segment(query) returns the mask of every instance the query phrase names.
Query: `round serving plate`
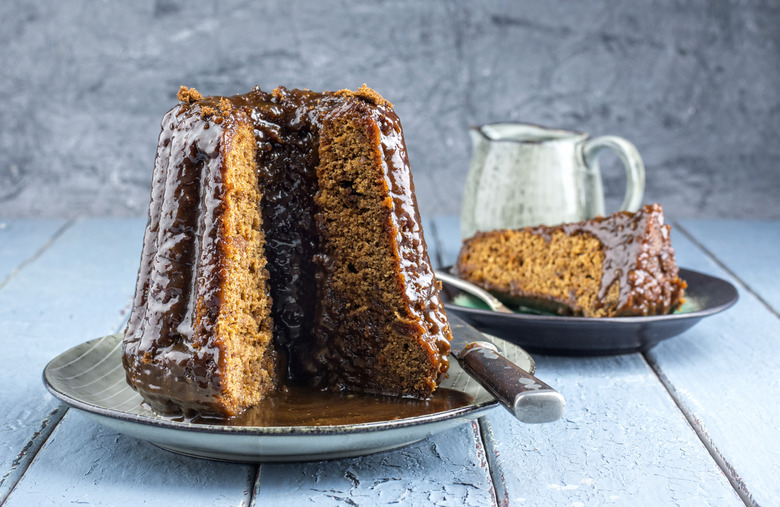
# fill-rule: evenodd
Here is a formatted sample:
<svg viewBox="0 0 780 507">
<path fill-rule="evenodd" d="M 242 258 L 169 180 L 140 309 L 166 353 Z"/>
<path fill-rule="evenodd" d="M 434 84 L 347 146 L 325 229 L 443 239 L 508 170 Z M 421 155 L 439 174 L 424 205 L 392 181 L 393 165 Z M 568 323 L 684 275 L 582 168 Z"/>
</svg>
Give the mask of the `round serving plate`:
<svg viewBox="0 0 780 507">
<path fill-rule="evenodd" d="M 115 334 L 85 342 L 60 354 L 45 367 L 43 374 L 44 384 L 54 396 L 102 424 L 124 434 L 150 442 L 162 448 L 182 454 L 211 459 L 245 462 L 308 461 L 364 455 L 401 447 L 481 416 L 486 411 L 498 406 L 498 402 L 474 380 L 461 370 L 456 360 L 451 361 L 449 375 L 439 387 L 467 393 L 472 400 L 467 405 L 413 417 L 357 424 L 296 426 L 243 426 L 196 423 L 171 419 L 157 414 L 142 403 L 142 398 L 126 382 L 121 360 L 122 334 Z M 535 366 L 532 357 L 518 346 L 498 338 L 486 336 L 487 340 L 499 347 L 507 358 L 529 373 L 534 373 Z"/>
</svg>

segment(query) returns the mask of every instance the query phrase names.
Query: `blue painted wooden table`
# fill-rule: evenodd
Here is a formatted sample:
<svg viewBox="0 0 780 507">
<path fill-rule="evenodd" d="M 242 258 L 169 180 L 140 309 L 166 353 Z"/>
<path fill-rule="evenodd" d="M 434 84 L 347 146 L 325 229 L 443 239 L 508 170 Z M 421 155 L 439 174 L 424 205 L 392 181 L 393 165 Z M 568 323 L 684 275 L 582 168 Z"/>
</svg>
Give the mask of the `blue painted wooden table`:
<svg viewBox="0 0 780 507">
<path fill-rule="evenodd" d="M 57 402 L 42 386 L 41 371 L 50 358 L 88 339 L 120 331 L 128 313 L 139 258 L 144 219 L 89 219 L 80 221 L 0 220 L 0 386 L 0 502 L 10 506 L 53 505 L 80 503 L 95 505 L 386 505 L 703 505 L 780 504 L 780 263 L 780 222 L 693 220 L 674 224 L 673 239 L 680 265 L 732 281 L 741 294 L 738 304 L 644 354 L 584 358 L 535 355 L 538 376 L 561 391 L 568 401 L 564 419 L 546 425 L 523 425 L 498 408 L 479 419 L 401 449 L 358 458 L 295 464 L 229 464 L 179 456 L 105 428 Z M 431 256 L 441 265 L 451 264 L 460 245 L 457 220 L 444 217 L 425 222 Z"/>
</svg>

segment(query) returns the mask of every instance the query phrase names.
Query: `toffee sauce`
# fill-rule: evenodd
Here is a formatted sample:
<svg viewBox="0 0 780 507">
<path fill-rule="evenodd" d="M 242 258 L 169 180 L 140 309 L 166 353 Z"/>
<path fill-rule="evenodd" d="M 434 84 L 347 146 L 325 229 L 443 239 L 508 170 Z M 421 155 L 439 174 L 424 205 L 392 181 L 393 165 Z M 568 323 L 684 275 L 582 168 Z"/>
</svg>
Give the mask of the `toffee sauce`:
<svg viewBox="0 0 780 507">
<path fill-rule="evenodd" d="M 238 427 L 322 426 L 329 425 L 348 425 L 396 420 L 429 415 L 470 405 L 473 400 L 472 396 L 460 391 L 444 388 L 438 389 L 427 399 L 377 395 L 344 391 L 337 392 L 316 390 L 306 386 L 295 386 L 268 394 L 259 404 L 249 408 L 237 416 L 227 417 L 197 415 L 191 418 L 180 417 L 171 417 L 172 420 L 197 424 L 215 424 Z"/>
<path fill-rule="evenodd" d="M 670 227 L 665 225 L 662 208 L 658 204 L 647 205 L 638 212 L 619 212 L 607 217 L 598 217 L 580 224 L 569 224 L 561 226 L 565 234 L 590 234 L 601 242 L 605 255 L 602 269 L 603 273 L 598 299 L 602 307 L 611 287 L 617 283 L 619 288 L 616 316 L 663 314 L 668 313 L 680 302 L 671 296 L 677 291 L 672 290 L 670 279 L 677 279 L 678 269 L 674 257 L 674 250 L 670 243 Z M 627 271 L 622 266 L 632 266 Z"/>
</svg>

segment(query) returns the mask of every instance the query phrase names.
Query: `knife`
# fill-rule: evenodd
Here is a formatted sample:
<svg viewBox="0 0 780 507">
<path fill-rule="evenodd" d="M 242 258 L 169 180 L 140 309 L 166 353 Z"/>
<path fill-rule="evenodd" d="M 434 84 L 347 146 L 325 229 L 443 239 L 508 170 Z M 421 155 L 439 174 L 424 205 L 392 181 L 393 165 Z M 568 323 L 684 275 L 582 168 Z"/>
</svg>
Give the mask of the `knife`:
<svg viewBox="0 0 780 507">
<path fill-rule="evenodd" d="M 462 369 L 471 376 L 519 420 L 526 423 L 544 423 L 556 421 L 562 417 L 565 407 L 565 400 L 559 392 L 505 358 L 494 344 L 486 340 L 485 336 L 450 311 L 448 318 L 452 332 L 451 353 L 458 361 Z"/>
</svg>

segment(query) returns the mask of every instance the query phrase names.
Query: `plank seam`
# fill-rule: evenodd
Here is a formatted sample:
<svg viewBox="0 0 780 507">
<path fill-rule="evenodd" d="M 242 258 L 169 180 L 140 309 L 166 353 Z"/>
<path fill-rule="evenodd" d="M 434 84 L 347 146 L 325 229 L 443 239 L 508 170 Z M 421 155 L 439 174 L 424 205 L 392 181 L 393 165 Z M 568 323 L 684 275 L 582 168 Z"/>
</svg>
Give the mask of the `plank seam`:
<svg viewBox="0 0 780 507">
<path fill-rule="evenodd" d="M 46 243 L 31 256 L 22 262 L 8 274 L 4 280 L 0 281 L 0 290 L 1 290 L 26 267 L 37 260 L 39 258 L 75 223 L 75 220 L 70 220 L 57 230 Z"/>
<path fill-rule="evenodd" d="M 260 480 L 262 464 L 258 464 L 255 471 L 253 487 L 251 488 L 248 505 L 250 507 L 257 507 L 257 499 L 260 494 Z"/>
<path fill-rule="evenodd" d="M 493 487 L 493 493 L 494 505 L 499 506 L 505 506 L 509 505 L 509 500 L 507 494 L 507 490 L 503 475 L 500 470 L 500 466 L 496 463 L 495 456 L 497 452 L 489 435 L 489 423 L 484 416 L 477 419 L 477 424 L 479 436 L 485 455 L 488 471 Z M 500 493 L 503 493 L 503 504 L 499 499 Z"/>
<path fill-rule="evenodd" d="M 715 254 L 694 237 L 693 234 L 683 227 L 679 222 L 675 222 L 674 225 L 679 230 L 692 242 L 700 249 L 719 267 L 725 271 L 745 290 L 758 300 L 776 317 L 780 320 L 780 313 L 767 301 L 760 296 L 757 292 L 752 289 L 748 283 L 741 278 L 716 257 Z"/>
<path fill-rule="evenodd" d="M 0 480 L 0 505 L 2 505 L 13 492 L 53 432 L 70 408 L 61 403 L 47 415 L 41 422 L 40 427 L 27 442 L 12 463 L 9 470 Z M 0 291 L 5 287 L 29 265 L 37 260 L 55 244 L 58 239 L 79 220 L 71 219 L 64 224 L 31 256 L 22 262 L 7 275 L 5 279 L 0 282 Z M 6 487 L 6 481 L 10 481 L 10 485 Z"/>
<path fill-rule="evenodd" d="M 61 403 L 43 419 L 39 428 L 28 441 L 11 464 L 9 471 L 0 479 L 0 505 L 2 505 L 12 493 L 55 429 L 68 411 L 68 407 Z M 7 480 L 13 481 L 5 494 L 2 493 L 3 486 Z"/>
<path fill-rule="evenodd" d="M 661 369 L 659 365 L 648 356 L 646 352 L 642 352 L 642 355 L 648 365 L 660 381 L 688 423 L 717 465 L 728 480 L 732 487 L 743 502 L 749 507 L 755 507 L 759 505 L 755 500 L 747 489 L 746 485 L 734 468 L 726 460 L 720 452 L 716 449 L 705 428 L 702 422 L 686 409 L 677 395 L 677 391 L 671 382 Z"/>
</svg>

